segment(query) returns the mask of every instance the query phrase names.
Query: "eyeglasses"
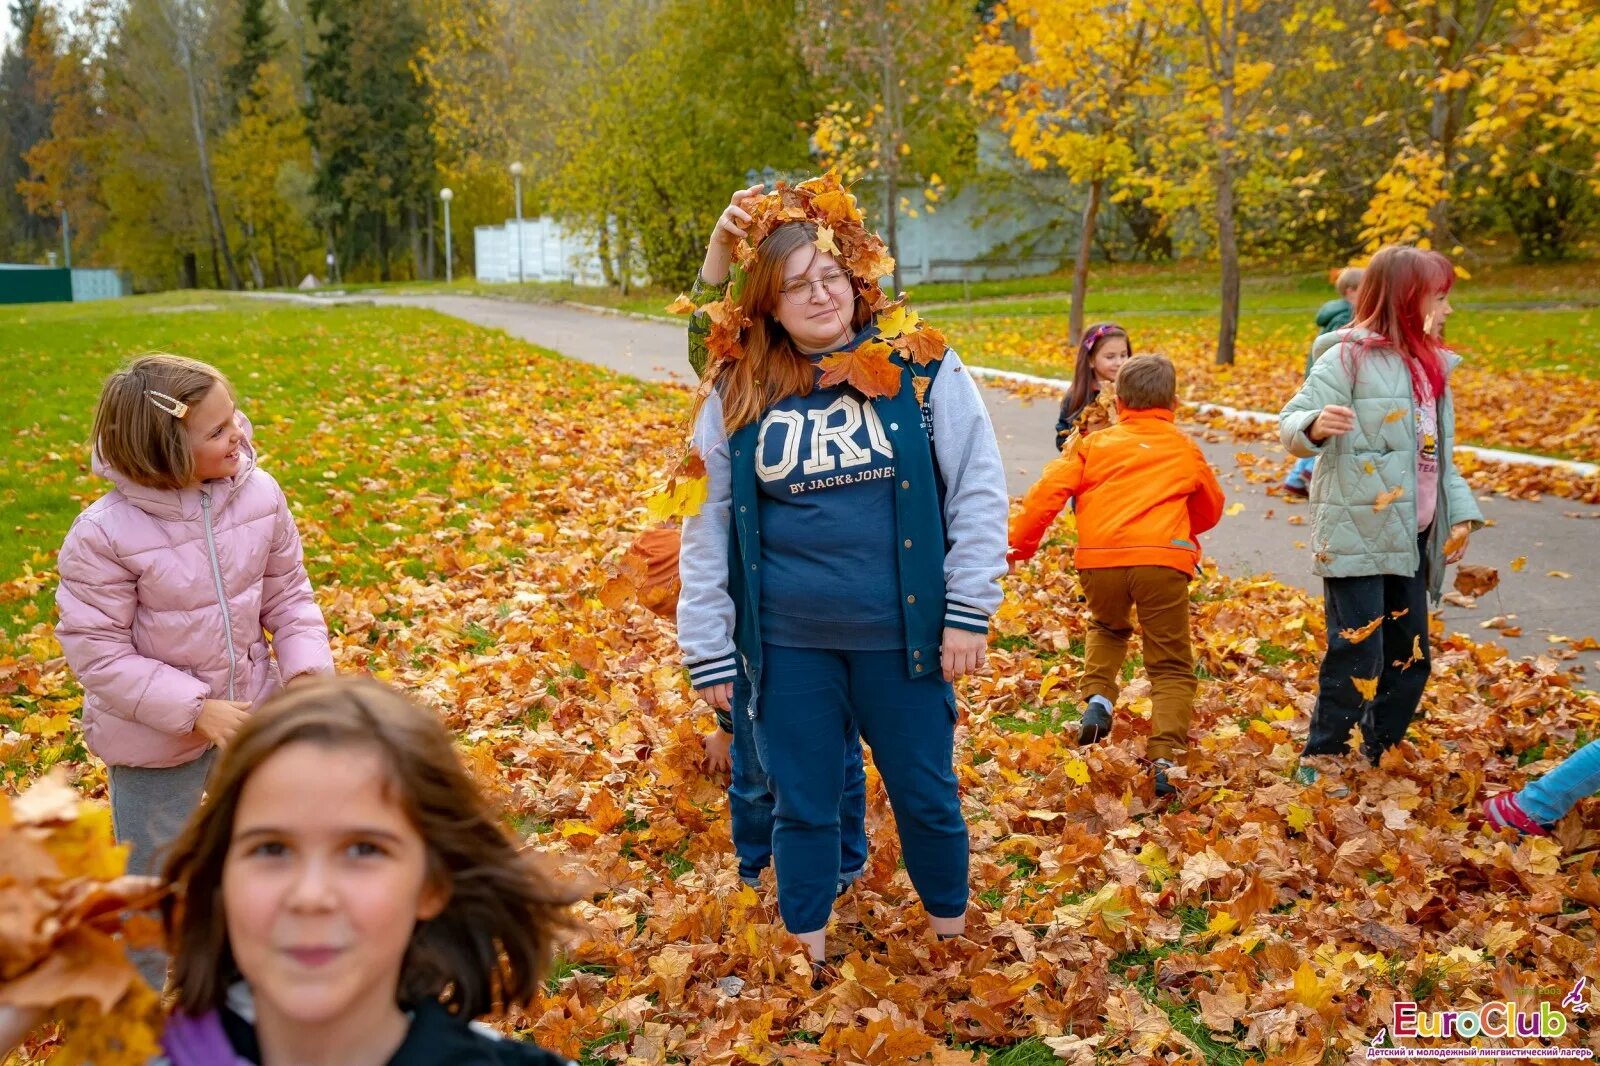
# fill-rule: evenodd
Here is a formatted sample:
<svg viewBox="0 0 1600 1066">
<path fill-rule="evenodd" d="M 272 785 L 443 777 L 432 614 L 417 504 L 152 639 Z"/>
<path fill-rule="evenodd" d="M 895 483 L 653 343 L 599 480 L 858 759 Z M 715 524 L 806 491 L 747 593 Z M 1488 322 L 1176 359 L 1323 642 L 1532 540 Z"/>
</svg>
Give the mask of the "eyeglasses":
<svg viewBox="0 0 1600 1066">
<path fill-rule="evenodd" d="M 833 296 L 843 295 L 850 290 L 850 277 L 847 272 L 840 270 L 832 270 L 814 280 L 796 280 L 783 285 L 780 291 L 787 301 L 794 304 L 806 303 L 811 297 L 814 286 L 820 284 L 826 294 Z"/>
</svg>

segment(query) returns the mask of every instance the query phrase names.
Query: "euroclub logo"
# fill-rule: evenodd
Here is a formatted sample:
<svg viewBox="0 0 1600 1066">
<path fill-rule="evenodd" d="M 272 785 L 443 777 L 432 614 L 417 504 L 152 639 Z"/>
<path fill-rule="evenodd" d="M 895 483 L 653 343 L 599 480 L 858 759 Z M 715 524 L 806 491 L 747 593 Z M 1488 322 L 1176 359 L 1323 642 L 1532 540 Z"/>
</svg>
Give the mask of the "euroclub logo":
<svg viewBox="0 0 1600 1066">
<path fill-rule="evenodd" d="M 1522 1058 L 1593 1059 L 1591 1048 L 1483 1048 L 1461 1047 L 1443 1048 L 1383 1047 L 1391 1032 L 1399 1039 L 1548 1038 L 1563 1036 L 1569 1027 L 1566 1011 L 1583 1016 L 1590 1009 L 1586 994 L 1588 978 L 1581 976 L 1556 1009 L 1547 1001 L 1540 1001 L 1537 1010 L 1525 1010 L 1511 1001 L 1496 1001 L 1467 1010 L 1421 1011 L 1416 1002 L 1402 1001 L 1393 1004 L 1391 1027 L 1380 1032 L 1367 1049 L 1367 1060 L 1397 1058 Z"/>
</svg>

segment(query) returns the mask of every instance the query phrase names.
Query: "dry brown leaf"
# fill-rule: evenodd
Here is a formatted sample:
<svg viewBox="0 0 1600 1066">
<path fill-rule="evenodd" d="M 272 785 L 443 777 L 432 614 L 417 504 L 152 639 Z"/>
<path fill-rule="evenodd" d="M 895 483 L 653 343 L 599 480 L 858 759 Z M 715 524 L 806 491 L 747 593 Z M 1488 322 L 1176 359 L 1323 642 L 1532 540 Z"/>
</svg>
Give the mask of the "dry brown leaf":
<svg viewBox="0 0 1600 1066">
<path fill-rule="evenodd" d="M 1454 584 L 1455 589 L 1464 595 L 1476 598 L 1484 595 L 1498 586 L 1499 582 L 1498 571 L 1492 566 L 1463 564 L 1458 566 Z"/>
</svg>

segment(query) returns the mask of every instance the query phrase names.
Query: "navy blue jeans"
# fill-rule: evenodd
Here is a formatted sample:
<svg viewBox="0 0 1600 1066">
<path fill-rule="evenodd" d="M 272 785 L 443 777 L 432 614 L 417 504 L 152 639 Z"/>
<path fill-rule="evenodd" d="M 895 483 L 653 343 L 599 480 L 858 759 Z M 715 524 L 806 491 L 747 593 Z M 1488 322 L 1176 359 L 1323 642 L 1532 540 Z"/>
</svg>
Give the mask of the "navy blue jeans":
<svg viewBox="0 0 1600 1066">
<path fill-rule="evenodd" d="M 904 651 L 854 651 L 790 648 L 766 644 L 755 738 L 776 799 L 772 841 L 777 873 L 779 910 L 787 930 L 801 935 L 825 928 L 837 889 L 841 843 L 840 806 L 845 787 L 844 758 L 856 730 L 871 748 L 894 813 L 906 869 L 928 913 L 941 919 L 964 916 L 968 898 L 968 839 L 952 760 L 956 704 L 952 687 L 938 675 L 908 680 Z"/>
<path fill-rule="evenodd" d="M 750 694 L 748 681 L 741 676 L 735 680 L 732 710 L 731 778 L 728 790 L 731 832 L 742 880 L 756 878 L 771 861 L 774 818 L 774 800 L 768 776 L 762 768 L 755 738 L 754 725 L 747 712 Z M 839 809 L 841 833 L 840 850 L 840 881 L 854 881 L 864 869 L 868 848 L 865 821 L 866 781 L 859 735 L 852 722 L 844 745 L 843 788 Z"/>
</svg>

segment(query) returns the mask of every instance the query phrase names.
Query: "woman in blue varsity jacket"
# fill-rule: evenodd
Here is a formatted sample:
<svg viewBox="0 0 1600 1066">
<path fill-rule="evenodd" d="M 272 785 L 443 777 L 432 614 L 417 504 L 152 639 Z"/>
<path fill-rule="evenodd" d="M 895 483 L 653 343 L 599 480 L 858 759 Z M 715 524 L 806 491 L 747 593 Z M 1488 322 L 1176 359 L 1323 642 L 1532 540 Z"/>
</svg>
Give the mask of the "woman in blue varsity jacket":
<svg viewBox="0 0 1600 1066">
<path fill-rule="evenodd" d="M 1008 505 L 999 450 L 978 390 L 954 352 L 903 304 L 892 304 L 875 282 L 893 268 L 880 240 L 865 230 L 853 198 L 830 175 L 764 194 L 744 189 L 719 218 L 697 288 L 690 346 L 704 346 L 710 365 L 697 402 L 692 445 L 705 465 L 708 498 L 684 524 L 677 632 L 695 690 L 715 708 L 729 710 L 734 677 L 747 677 L 757 750 L 776 796 L 773 847 L 782 920 L 820 964 L 840 871 L 840 802 L 845 783 L 845 749 L 857 728 L 871 749 L 891 801 L 908 873 L 939 936 L 962 934 L 967 902 L 968 842 L 952 763 L 956 704 L 952 681 L 982 665 L 990 615 L 1000 606 Z"/>
</svg>

